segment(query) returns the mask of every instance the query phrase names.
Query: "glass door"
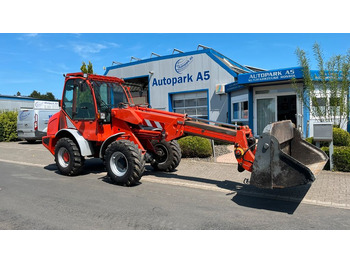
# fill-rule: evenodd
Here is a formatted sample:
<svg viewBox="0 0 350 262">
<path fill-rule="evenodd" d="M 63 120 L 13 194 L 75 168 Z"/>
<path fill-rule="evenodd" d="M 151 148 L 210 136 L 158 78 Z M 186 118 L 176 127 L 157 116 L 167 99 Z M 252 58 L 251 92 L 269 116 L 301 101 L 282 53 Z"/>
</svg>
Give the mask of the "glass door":
<svg viewBox="0 0 350 262">
<path fill-rule="evenodd" d="M 276 121 L 276 99 L 274 98 L 264 98 L 260 99 L 257 99 L 257 134 L 260 135 L 262 134 L 265 127 L 269 124 Z"/>
</svg>

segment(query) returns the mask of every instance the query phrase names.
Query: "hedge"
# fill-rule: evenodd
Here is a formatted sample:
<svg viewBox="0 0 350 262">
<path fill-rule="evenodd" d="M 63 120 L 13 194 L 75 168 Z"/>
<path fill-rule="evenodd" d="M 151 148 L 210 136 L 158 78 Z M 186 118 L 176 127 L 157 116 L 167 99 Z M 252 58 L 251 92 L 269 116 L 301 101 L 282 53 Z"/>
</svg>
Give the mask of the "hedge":
<svg viewBox="0 0 350 262">
<path fill-rule="evenodd" d="M 346 131 L 340 128 L 333 128 L 333 144 L 336 146 L 350 146 L 350 134 Z"/>
<path fill-rule="evenodd" d="M 203 158 L 208 157 L 212 155 L 212 149 L 211 145 L 210 140 L 205 138 L 194 136 L 187 136 L 178 140 L 178 142 L 181 148 L 182 153 L 182 157 L 196 157 Z"/>
<path fill-rule="evenodd" d="M 335 149 L 333 155 L 333 160 L 334 170 L 337 171 L 350 172 L 350 147 L 339 147 Z"/>
<path fill-rule="evenodd" d="M 335 146 L 333 151 L 333 170 L 335 171 L 350 172 L 350 147 L 339 146 Z M 323 147 L 321 148 L 329 157 L 329 148 L 327 147 Z M 328 170 L 330 169 L 329 162 L 329 160 L 324 169 Z"/>
<path fill-rule="evenodd" d="M 17 139 L 17 117 L 18 113 L 14 111 L 6 111 L 4 112 L 0 112 L 0 142 L 3 141 L 16 141 Z"/>
<path fill-rule="evenodd" d="M 321 150 L 325 152 L 329 158 L 329 147 L 321 147 Z M 323 169 L 324 170 L 330 170 L 330 162 L 329 159 Z M 333 167 L 334 169 L 334 166 Z"/>
<path fill-rule="evenodd" d="M 333 145 L 336 146 L 350 146 L 350 133 L 340 128 L 334 127 L 333 128 Z M 306 138 L 305 140 L 310 143 L 316 145 L 316 143 L 313 138 L 314 137 L 308 137 L 310 138 Z M 320 142 L 320 146 L 323 147 L 327 147 L 329 146 L 329 142 Z"/>
<path fill-rule="evenodd" d="M 333 158 L 333 170 L 337 171 L 350 172 L 350 134 L 346 131 L 340 128 L 333 127 L 333 143 L 334 147 Z M 329 156 L 329 142 L 320 142 L 321 149 Z M 308 142 L 315 145 L 316 144 L 312 137 L 304 139 Z M 328 161 L 324 168 L 326 170 L 330 170 L 330 165 Z"/>
</svg>

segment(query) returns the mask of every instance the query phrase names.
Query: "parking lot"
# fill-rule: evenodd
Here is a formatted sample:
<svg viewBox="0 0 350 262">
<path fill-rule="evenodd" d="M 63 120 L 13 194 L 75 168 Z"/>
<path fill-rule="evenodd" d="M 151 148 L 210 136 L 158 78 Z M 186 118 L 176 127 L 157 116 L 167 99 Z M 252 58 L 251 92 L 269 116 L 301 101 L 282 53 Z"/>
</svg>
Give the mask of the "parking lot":
<svg viewBox="0 0 350 262">
<path fill-rule="evenodd" d="M 152 168 L 147 166 L 140 185 L 130 188 L 113 185 L 107 176 L 102 161 L 88 158 L 82 175 L 75 177 L 62 176 L 57 171 L 53 156 L 39 143 L 31 144 L 24 142 L 0 143 L 0 187 L 2 214 L 0 221 L 0 228 L 63 229 L 67 228 L 152 229 L 268 229 L 274 228 L 283 229 L 306 229 L 313 228 L 350 229 L 350 198 L 349 194 L 350 174 L 343 173 L 323 171 L 312 185 L 295 188 L 271 190 L 258 189 L 244 183 L 250 176 L 249 172 L 238 173 L 236 164 L 207 162 L 184 159 L 175 172 L 155 172 Z M 263 213 L 264 219 L 260 218 Z"/>
<path fill-rule="evenodd" d="M 350 209 L 350 173 L 323 171 L 317 176 L 316 181 L 310 186 L 304 186 L 297 188 L 268 190 L 255 188 L 244 183 L 250 177 L 250 173 L 246 171 L 239 174 L 236 163 L 218 163 L 188 159 L 183 159 L 176 173 L 151 172 L 152 169 L 146 169 L 145 176 L 140 180 L 157 183 L 208 190 L 227 193 L 233 192 L 253 196 L 283 200 L 302 202 L 304 203 Z M 54 157 L 38 141 L 34 144 L 29 144 L 25 142 L 4 143 L 0 143 L 0 163 L 4 162 L 21 164 L 25 166 L 35 166 L 50 169 L 55 169 Z M 88 165 L 92 167 L 96 166 L 100 168 L 99 172 L 105 173 L 101 160 L 93 159 L 87 161 Z M 85 168 L 87 174 L 90 171 Z"/>
</svg>

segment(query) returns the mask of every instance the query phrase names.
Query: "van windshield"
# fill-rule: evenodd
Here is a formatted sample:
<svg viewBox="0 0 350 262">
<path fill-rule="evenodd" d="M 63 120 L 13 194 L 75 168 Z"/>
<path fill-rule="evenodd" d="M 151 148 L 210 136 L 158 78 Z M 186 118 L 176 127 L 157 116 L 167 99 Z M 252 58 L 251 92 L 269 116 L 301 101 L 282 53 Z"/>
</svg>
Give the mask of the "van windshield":
<svg viewBox="0 0 350 262">
<path fill-rule="evenodd" d="M 106 118 L 106 122 L 110 122 L 110 109 L 115 108 L 121 103 L 128 103 L 128 100 L 124 90 L 121 85 L 117 83 L 97 81 L 92 81 L 92 84 L 96 98 L 97 106 L 99 113 L 105 113 Z"/>
</svg>

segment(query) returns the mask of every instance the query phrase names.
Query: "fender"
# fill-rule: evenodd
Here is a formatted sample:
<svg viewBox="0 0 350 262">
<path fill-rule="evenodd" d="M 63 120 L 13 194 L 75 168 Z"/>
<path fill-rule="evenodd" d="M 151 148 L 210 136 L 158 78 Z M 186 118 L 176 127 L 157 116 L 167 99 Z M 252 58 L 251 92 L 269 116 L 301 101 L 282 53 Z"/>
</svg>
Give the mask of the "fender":
<svg viewBox="0 0 350 262">
<path fill-rule="evenodd" d="M 103 143 L 100 148 L 99 157 L 102 159 L 105 157 L 103 156 L 105 151 L 107 147 L 110 143 L 112 141 L 118 136 L 125 134 L 125 132 L 119 132 L 121 133 L 114 134 L 107 138 Z"/>
<path fill-rule="evenodd" d="M 72 129 L 62 129 L 56 133 L 55 137 L 59 137 L 62 133 L 68 132 L 69 133 L 74 137 L 77 142 L 82 156 L 90 156 L 94 154 L 94 152 L 93 148 L 90 144 L 81 134 L 78 130 Z"/>
</svg>

